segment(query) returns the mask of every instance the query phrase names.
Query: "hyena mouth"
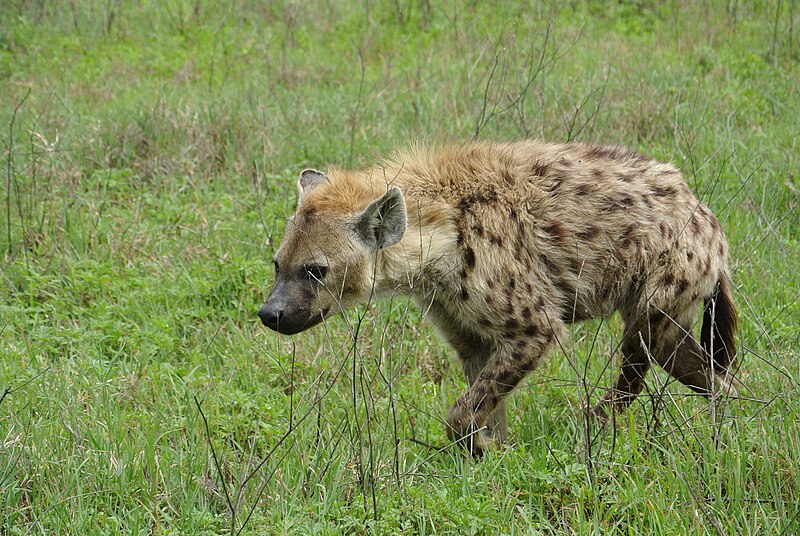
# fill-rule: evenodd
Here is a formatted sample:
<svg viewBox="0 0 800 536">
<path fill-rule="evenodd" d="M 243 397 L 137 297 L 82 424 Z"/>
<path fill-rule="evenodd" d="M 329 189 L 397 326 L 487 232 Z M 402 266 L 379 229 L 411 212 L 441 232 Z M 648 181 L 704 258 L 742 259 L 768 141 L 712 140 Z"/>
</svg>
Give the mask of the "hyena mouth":
<svg viewBox="0 0 800 536">
<path fill-rule="evenodd" d="M 309 318 L 294 318 L 283 315 L 262 315 L 260 310 L 259 315 L 263 324 L 272 330 L 285 335 L 293 335 L 302 332 L 315 326 L 323 321 L 327 317 L 330 307 L 327 307 Z"/>
</svg>

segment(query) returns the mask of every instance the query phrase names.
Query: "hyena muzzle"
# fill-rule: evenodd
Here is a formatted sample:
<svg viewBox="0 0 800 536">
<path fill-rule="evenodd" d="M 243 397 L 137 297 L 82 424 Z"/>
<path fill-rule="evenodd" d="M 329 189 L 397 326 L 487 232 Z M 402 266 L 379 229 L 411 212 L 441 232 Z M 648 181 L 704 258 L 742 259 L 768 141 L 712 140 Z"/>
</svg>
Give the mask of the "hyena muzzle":
<svg viewBox="0 0 800 536">
<path fill-rule="evenodd" d="M 625 324 L 620 343 L 621 366 L 617 379 L 592 411 L 601 418 L 626 407 L 643 390 L 645 373 L 654 362 L 691 389 L 707 396 L 729 392 L 737 386 L 733 374 L 737 314 L 731 295 L 727 242 L 716 217 L 692 194 L 677 168 L 621 148 L 579 143 L 560 144 L 528 141 L 507 144 L 478 142 L 427 147 L 415 145 L 366 170 L 303 171 L 298 179 L 299 203 L 275 256 L 276 284 L 258 314 L 265 326 L 284 334 L 296 334 L 353 305 L 369 301 L 374 295 L 410 294 L 459 356 L 470 389 L 451 406 L 447 418 L 449 437 L 476 453 L 507 438 L 504 399 L 565 335 L 567 324 L 619 312 Z M 704 311 L 699 341 L 693 333 L 698 313 Z"/>
</svg>

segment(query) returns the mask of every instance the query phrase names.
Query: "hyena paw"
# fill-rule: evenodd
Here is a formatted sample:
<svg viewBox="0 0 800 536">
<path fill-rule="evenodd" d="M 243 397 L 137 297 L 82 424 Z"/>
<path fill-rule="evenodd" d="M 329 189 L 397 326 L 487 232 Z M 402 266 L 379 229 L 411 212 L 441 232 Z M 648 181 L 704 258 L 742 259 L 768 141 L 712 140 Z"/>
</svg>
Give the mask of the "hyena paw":
<svg viewBox="0 0 800 536">
<path fill-rule="evenodd" d="M 636 397 L 636 393 L 627 392 L 614 389 L 609 389 L 594 406 L 585 405 L 584 410 L 589 418 L 600 425 L 605 425 L 612 421 L 615 413 L 619 414 L 625 411 Z"/>
<path fill-rule="evenodd" d="M 470 410 L 469 406 L 462 398 L 450 407 L 447 418 L 447 432 L 450 440 L 458 443 L 465 448 L 472 454 L 477 456 L 489 449 L 494 448 L 497 444 L 496 440 L 492 437 L 491 433 L 483 423 L 484 419 L 478 420 L 476 414 Z"/>
<path fill-rule="evenodd" d="M 742 384 L 735 378 L 733 374 L 727 372 L 723 374 L 718 374 L 714 376 L 714 391 L 716 396 L 733 397 L 737 397 Z"/>
<path fill-rule="evenodd" d="M 588 404 L 584 405 L 584 412 L 589 419 L 589 420 L 601 425 L 605 425 L 611 420 L 614 409 L 611 402 L 607 400 L 603 400 L 592 406 Z"/>
</svg>

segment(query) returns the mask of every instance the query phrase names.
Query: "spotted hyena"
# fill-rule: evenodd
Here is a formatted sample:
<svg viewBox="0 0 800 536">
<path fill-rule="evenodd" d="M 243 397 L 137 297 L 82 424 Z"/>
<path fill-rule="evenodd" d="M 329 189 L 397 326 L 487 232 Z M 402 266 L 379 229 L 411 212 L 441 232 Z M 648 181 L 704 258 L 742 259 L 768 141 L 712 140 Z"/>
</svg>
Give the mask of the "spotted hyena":
<svg viewBox="0 0 800 536">
<path fill-rule="evenodd" d="M 650 362 L 656 362 L 680 382 L 705 395 L 729 391 L 735 382 L 729 372 L 733 361 L 737 313 L 731 297 L 727 242 L 716 217 L 691 193 L 676 167 L 621 148 L 579 143 L 560 144 L 528 141 L 513 143 L 476 143 L 411 147 L 364 171 L 306 170 L 300 173 L 298 206 L 275 257 L 276 284 L 258 315 L 266 326 L 286 335 L 300 332 L 349 307 L 381 294 L 409 293 L 459 355 L 470 389 L 451 406 L 447 418 L 449 436 L 477 452 L 507 437 L 504 399 L 564 336 L 567 324 L 620 312 L 624 325 L 621 344 L 622 364 L 614 385 L 593 409 L 598 416 L 625 407 L 640 393 Z M 702 302 L 704 314 L 699 342 L 692 332 Z"/>
</svg>

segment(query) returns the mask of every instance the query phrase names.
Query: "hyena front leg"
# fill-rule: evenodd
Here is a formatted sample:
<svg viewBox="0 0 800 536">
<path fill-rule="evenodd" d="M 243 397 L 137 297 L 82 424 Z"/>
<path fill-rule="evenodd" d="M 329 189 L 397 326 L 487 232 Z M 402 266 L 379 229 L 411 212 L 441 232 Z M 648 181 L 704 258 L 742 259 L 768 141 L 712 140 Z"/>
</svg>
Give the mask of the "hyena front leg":
<svg viewBox="0 0 800 536">
<path fill-rule="evenodd" d="M 468 384 L 471 388 L 478 380 L 482 372 L 496 351 L 496 344 L 484 336 L 479 335 L 475 330 L 467 327 L 436 301 L 426 306 L 429 312 L 429 318 L 440 330 L 445 339 L 453 346 L 457 353 Z M 474 434 L 464 437 L 468 434 L 456 434 L 455 430 L 448 426 L 448 435 L 451 439 L 469 441 L 473 444 L 477 442 L 486 447 L 504 442 L 507 436 L 507 429 L 505 404 L 502 400 L 497 403 L 484 424 L 485 429 L 480 431 L 480 427 L 473 428 Z"/>
<path fill-rule="evenodd" d="M 488 348 L 476 348 L 466 352 L 458 352 L 467 382 L 470 387 L 477 381 L 481 371 L 485 368 L 486 364 L 491 353 Z M 501 399 L 497 404 L 493 412 L 490 414 L 486 424 L 487 429 L 485 432 L 489 439 L 497 443 L 502 443 L 506 441 L 507 437 L 507 421 L 505 400 Z"/>
<path fill-rule="evenodd" d="M 504 399 L 538 363 L 541 357 L 549 348 L 554 340 L 553 330 L 549 325 L 526 325 L 522 331 L 495 345 L 485 364 L 478 372 L 467 393 L 451 406 L 447 416 L 449 438 L 454 441 L 461 441 L 470 452 L 477 454 L 497 444 L 494 438 L 489 434 L 480 433 L 484 428 L 489 429 L 491 425 L 497 426 L 502 418 L 502 426 L 505 427 Z"/>
</svg>

